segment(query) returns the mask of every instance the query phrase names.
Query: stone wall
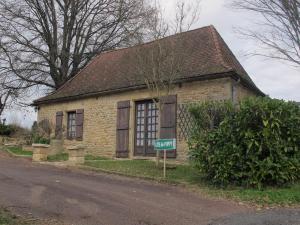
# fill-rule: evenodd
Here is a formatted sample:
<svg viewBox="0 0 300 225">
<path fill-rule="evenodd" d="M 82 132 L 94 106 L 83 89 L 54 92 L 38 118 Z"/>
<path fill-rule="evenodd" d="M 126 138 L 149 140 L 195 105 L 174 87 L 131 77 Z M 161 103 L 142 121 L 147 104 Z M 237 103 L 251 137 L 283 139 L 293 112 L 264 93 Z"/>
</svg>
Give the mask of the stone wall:
<svg viewBox="0 0 300 225">
<path fill-rule="evenodd" d="M 257 96 L 254 92 L 249 89 L 244 87 L 243 85 L 239 84 L 238 83 L 237 90 L 237 95 L 238 101 L 240 101 L 245 98 L 249 97 L 253 97 Z"/>
<path fill-rule="evenodd" d="M 0 145 L 10 144 L 12 145 L 16 145 L 16 146 L 20 145 L 20 146 L 26 143 L 26 140 L 22 137 L 17 138 L 6 136 L 4 136 L 0 135 Z"/>
<path fill-rule="evenodd" d="M 49 119 L 53 125 L 55 121 L 56 112 L 60 111 L 64 112 L 63 126 L 65 131 L 67 126 L 67 112 L 79 109 L 84 109 L 84 122 L 83 141 L 76 141 L 64 140 L 64 144 L 65 148 L 79 143 L 84 145 L 88 154 L 114 158 L 116 149 L 116 130 L 117 102 L 131 100 L 130 127 L 130 138 L 129 142 L 130 158 L 134 158 L 134 148 L 135 110 L 135 103 L 137 100 L 150 99 L 149 90 L 137 90 L 127 92 L 97 97 L 89 98 L 67 102 L 44 105 L 40 106 L 38 114 L 38 121 L 45 119 Z M 223 79 L 203 81 L 189 83 L 185 83 L 175 88 L 171 94 L 177 94 L 178 98 L 178 104 L 192 102 L 196 102 L 208 100 L 213 100 L 232 99 L 232 80 L 229 78 L 223 78 Z M 187 146 L 185 142 L 182 141 L 178 143 L 177 160 L 185 160 L 187 153 Z M 64 132 L 64 137 L 66 136 L 66 132 Z"/>
</svg>

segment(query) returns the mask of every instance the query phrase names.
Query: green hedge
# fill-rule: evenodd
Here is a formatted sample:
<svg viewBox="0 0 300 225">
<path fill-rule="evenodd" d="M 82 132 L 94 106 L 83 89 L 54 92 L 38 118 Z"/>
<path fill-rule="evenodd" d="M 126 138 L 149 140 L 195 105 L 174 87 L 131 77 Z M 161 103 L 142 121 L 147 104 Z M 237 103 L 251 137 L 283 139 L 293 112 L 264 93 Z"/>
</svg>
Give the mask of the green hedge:
<svg viewBox="0 0 300 225">
<path fill-rule="evenodd" d="M 13 126 L 9 125 L 5 125 L 0 123 L 0 135 L 8 136 L 12 135 L 15 131 L 15 128 Z"/>
<path fill-rule="evenodd" d="M 33 143 L 36 144 L 45 144 L 49 145 L 50 143 L 50 139 L 43 137 L 37 136 L 33 136 Z"/>
<path fill-rule="evenodd" d="M 231 101 L 227 101 L 219 102 L 212 101 L 208 102 L 205 102 L 200 104 L 192 105 L 191 104 L 190 111 L 195 119 L 197 130 L 194 130 L 199 133 L 200 132 L 205 134 L 208 131 L 215 128 L 219 127 L 220 123 L 228 116 L 233 114 L 234 112 L 234 107 Z"/>
<path fill-rule="evenodd" d="M 300 180 L 300 108 L 295 103 L 267 98 L 251 98 L 241 102 L 239 108 L 229 113 L 225 116 L 219 126 L 209 130 L 208 132 L 200 132 L 198 128 L 194 132 L 189 144 L 191 157 L 197 166 L 209 180 L 218 185 L 226 186 L 231 184 L 251 186 L 259 188 L 269 185 L 282 185 Z M 191 107 L 191 112 L 197 120 L 199 124 L 204 124 L 199 117 L 199 109 L 203 110 L 203 104 Z M 218 103 L 220 108 L 229 108 L 223 103 Z"/>
</svg>

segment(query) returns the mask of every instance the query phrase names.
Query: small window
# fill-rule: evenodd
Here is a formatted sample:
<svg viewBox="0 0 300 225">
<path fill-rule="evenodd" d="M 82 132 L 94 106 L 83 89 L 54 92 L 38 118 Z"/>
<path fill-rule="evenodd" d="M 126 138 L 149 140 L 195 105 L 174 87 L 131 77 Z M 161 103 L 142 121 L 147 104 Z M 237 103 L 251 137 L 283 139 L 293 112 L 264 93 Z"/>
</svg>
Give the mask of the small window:
<svg viewBox="0 0 300 225">
<path fill-rule="evenodd" d="M 71 139 L 75 139 L 76 137 L 76 112 L 69 112 L 68 115 L 68 138 Z"/>
</svg>

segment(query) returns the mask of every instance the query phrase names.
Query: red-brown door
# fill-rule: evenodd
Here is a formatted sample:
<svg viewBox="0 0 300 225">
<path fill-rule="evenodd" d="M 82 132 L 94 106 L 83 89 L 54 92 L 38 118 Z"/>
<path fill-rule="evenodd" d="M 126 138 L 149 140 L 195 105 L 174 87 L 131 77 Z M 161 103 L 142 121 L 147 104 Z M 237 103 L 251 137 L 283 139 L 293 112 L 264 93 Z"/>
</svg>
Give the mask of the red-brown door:
<svg viewBox="0 0 300 225">
<path fill-rule="evenodd" d="M 157 137 L 158 139 L 158 116 L 159 114 L 158 109 L 155 103 L 152 100 L 148 101 L 136 102 L 136 117 L 135 122 L 136 120 L 135 133 L 135 155 L 138 156 L 145 156 L 152 157 L 156 155 L 156 153 L 154 149 L 154 142 Z"/>
</svg>

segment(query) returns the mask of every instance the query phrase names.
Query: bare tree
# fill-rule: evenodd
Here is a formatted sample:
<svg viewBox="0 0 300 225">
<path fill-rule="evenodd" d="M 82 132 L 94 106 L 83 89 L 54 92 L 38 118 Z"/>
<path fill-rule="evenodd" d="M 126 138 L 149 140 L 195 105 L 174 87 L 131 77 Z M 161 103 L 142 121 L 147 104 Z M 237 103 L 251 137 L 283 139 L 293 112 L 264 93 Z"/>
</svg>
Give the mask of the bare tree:
<svg viewBox="0 0 300 225">
<path fill-rule="evenodd" d="M 14 107 L 26 107 L 30 105 L 25 103 L 30 99 L 30 96 L 28 95 L 29 91 L 26 87 L 23 86 L 24 81 L 20 81 L 15 79 L 14 76 L 8 76 L 4 74 L 6 73 L 2 73 L 3 71 L 1 67 L 0 70 L 0 119 L 6 109 L 11 109 Z M 3 53 L 0 48 L 0 58 L 2 57 L 1 52 L 3 55 Z"/>
<path fill-rule="evenodd" d="M 18 96 L 18 94 L 16 90 L 6 88 L 2 85 L 1 84 L 0 91 L 0 118 L 1 118 L 3 113 L 5 109 L 11 107 L 13 103 L 14 103 Z"/>
<path fill-rule="evenodd" d="M 234 0 L 231 6 L 236 9 L 245 10 L 256 13 L 261 16 L 262 20 L 258 23 L 255 24 L 259 31 L 250 29 L 239 29 L 239 31 L 242 35 L 255 40 L 262 44 L 263 48 L 258 52 L 253 53 L 253 54 L 275 59 L 287 61 L 297 66 L 300 66 L 300 0 Z"/>
<path fill-rule="evenodd" d="M 5 93 L 0 93 L 0 119 L 1 117 L 1 116 L 7 104 L 8 100 L 9 99 L 11 94 L 9 93 L 11 92 L 7 92 Z"/>
<path fill-rule="evenodd" d="M 190 30 L 193 25 L 199 21 L 200 17 L 200 8 L 201 0 L 197 0 L 193 2 L 188 3 L 187 1 L 181 0 L 176 2 L 176 12 L 175 19 L 172 23 L 173 34 L 174 33 L 179 33 Z"/>
<path fill-rule="evenodd" d="M 136 73 L 137 79 L 146 84 L 148 90 L 151 97 L 158 107 L 160 107 L 159 100 L 162 96 L 166 96 L 169 95 L 176 85 L 175 86 L 175 81 L 179 78 L 183 71 L 184 59 L 187 53 L 188 55 L 188 50 L 184 48 L 184 40 L 179 37 L 177 39 L 176 37 L 168 39 L 159 39 L 152 42 L 141 47 L 136 48 L 136 52 L 135 56 L 137 61 L 136 66 L 137 64 Z"/>
<path fill-rule="evenodd" d="M 169 95 L 176 86 L 176 82 L 183 72 L 184 68 L 186 55 L 191 53 L 192 49 L 187 49 L 184 38 L 183 40 L 180 35 L 174 36 L 171 38 L 164 38 L 168 36 L 177 34 L 190 29 L 199 19 L 200 1 L 198 0 L 193 2 L 195 4 L 186 4 L 185 1 L 178 1 L 176 5 L 176 12 L 174 21 L 167 21 L 163 16 L 163 12 L 157 1 L 155 7 L 157 9 L 155 16 L 150 19 L 152 19 L 149 24 L 149 30 L 148 34 L 152 42 L 144 45 L 141 47 L 136 47 L 136 53 L 133 57 L 135 58 L 137 67 L 136 69 L 137 73 L 136 75 L 138 82 L 145 83 L 152 99 L 159 111 L 163 110 L 162 106 L 159 101 L 161 97 Z M 157 151 L 157 166 L 159 163 L 159 154 Z"/>
<path fill-rule="evenodd" d="M 172 21 L 167 21 L 163 16 L 163 11 L 157 0 L 155 3 L 156 12 L 155 16 L 151 17 L 151 20 L 148 25 L 148 38 L 153 41 L 142 48 L 136 48 L 136 53 L 134 57 L 138 60 L 137 67 L 137 78 L 146 84 L 149 91 L 154 101 L 162 96 L 168 95 L 172 90 L 174 88 L 175 82 L 183 71 L 184 61 L 186 54 L 189 54 L 192 49 L 186 49 L 185 40 L 184 40 L 178 36 L 173 38 L 167 39 L 165 37 L 177 34 L 191 29 L 193 25 L 199 21 L 200 15 L 200 0 L 193 1 L 188 4 L 182 0 L 176 1 L 175 19 Z"/>
<path fill-rule="evenodd" d="M 20 88 L 29 88 L 37 85 L 41 86 L 45 86 L 51 89 L 56 89 L 60 87 L 87 65 L 94 56 L 104 51 L 127 45 L 133 42 L 143 34 L 145 18 L 151 17 L 153 10 L 144 0 L 0 0 L 0 49 L 2 52 L 0 59 L 0 69 L 2 77 L 9 77 L 9 80 L 14 83 L 21 83 Z"/>
</svg>

